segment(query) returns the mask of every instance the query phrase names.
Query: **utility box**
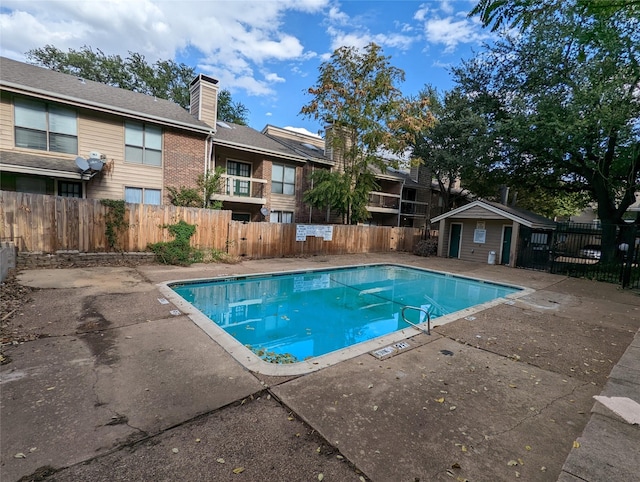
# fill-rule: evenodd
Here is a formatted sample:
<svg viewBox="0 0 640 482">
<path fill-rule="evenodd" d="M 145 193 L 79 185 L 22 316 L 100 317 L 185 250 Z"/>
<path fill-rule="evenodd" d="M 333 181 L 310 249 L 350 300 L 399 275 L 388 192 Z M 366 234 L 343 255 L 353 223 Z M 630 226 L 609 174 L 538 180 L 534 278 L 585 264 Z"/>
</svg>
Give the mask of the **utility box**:
<svg viewBox="0 0 640 482">
<path fill-rule="evenodd" d="M 494 251 L 489 251 L 488 256 L 488 264 L 493 265 L 495 265 L 496 261 L 496 252 Z"/>
</svg>

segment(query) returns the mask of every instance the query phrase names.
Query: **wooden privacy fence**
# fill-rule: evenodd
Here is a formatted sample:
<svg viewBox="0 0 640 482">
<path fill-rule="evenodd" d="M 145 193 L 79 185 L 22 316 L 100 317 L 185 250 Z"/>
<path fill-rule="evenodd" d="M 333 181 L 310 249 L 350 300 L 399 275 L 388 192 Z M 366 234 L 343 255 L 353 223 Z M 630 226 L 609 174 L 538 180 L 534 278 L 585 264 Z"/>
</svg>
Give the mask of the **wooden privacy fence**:
<svg viewBox="0 0 640 482">
<path fill-rule="evenodd" d="M 321 255 L 397 251 L 411 251 L 424 232 L 415 228 L 334 225 L 331 241 L 309 235 L 304 241 L 296 240 L 297 224 L 231 222 L 231 212 L 204 209 L 136 204 L 126 204 L 125 217 L 126 228 L 118 232 L 116 251 L 145 252 L 149 243 L 173 240 L 164 226 L 176 223 L 181 220 L 197 226 L 190 243 L 195 247 L 221 250 L 233 255 L 255 259 L 307 255 Z M 75 251 L 90 253 L 114 251 L 109 245 L 105 232 L 109 207 L 102 205 L 99 200 L 70 198 L 35 194 L 0 191 L 0 237 L 4 241 L 14 241 L 20 251 L 50 253 L 61 251 Z"/>
<path fill-rule="evenodd" d="M 58 251 L 76 251 L 88 253 L 114 251 L 109 246 L 106 234 L 107 215 L 110 208 L 101 204 L 100 200 L 71 198 L 35 194 L 0 191 L 0 216 L 2 222 L 0 236 L 5 241 L 13 240 L 20 251 L 51 253 Z M 128 252 L 145 252 L 149 243 L 173 240 L 164 225 L 174 224 L 181 220 L 198 226 L 191 240 L 193 246 L 225 250 L 231 212 L 171 206 L 158 206 L 138 204 L 126 204 L 124 221 L 127 228 L 117 232 L 117 243 L 116 250 Z"/>
<path fill-rule="evenodd" d="M 251 258 L 268 258 L 309 255 L 329 255 L 376 252 L 401 251 L 411 251 L 416 243 L 420 240 L 422 233 L 421 229 L 377 226 L 333 225 L 332 241 L 325 240 L 321 237 L 309 236 L 303 241 L 296 241 L 297 224 L 259 223 L 244 223 L 232 221 L 229 225 L 229 235 L 228 252 L 233 255 Z"/>
</svg>

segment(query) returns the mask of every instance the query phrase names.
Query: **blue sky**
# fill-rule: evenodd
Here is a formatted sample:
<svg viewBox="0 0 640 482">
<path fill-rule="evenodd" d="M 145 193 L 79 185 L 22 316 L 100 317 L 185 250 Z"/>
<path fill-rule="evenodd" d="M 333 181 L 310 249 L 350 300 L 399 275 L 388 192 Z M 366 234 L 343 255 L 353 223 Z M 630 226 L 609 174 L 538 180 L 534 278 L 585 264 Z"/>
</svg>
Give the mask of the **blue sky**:
<svg viewBox="0 0 640 482">
<path fill-rule="evenodd" d="M 373 41 L 381 46 L 393 65 L 405 71 L 406 81 L 399 86 L 405 95 L 415 94 L 428 83 L 444 91 L 453 85 L 448 69 L 482 48 L 482 43 L 492 41 L 490 32 L 481 28 L 477 18 L 468 18 L 467 13 L 475 4 L 476 0 L 377 1 L 289 0 L 267 1 L 230 0 L 226 1 L 122 0 L 104 1 L 92 0 L 2 0 L 0 11 L 0 55 L 23 61 L 27 50 L 50 44 L 64 50 L 87 45 L 106 53 L 126 56 L 128 51 L 141 53 L 149 60 L 172 59 L 195 67 L 197 71 L 218 78 L 221 87 L 230 90 L 233 98 L 250 108 L 249 124 L 260 131 L 266 124 L 305 129 L 315 134 L 323 126 L 299 115 L 301 107 L 312 98 L 305 91 L 317 81 L 318 66 L 342 45 L 361 47 Z"/>
</svg>

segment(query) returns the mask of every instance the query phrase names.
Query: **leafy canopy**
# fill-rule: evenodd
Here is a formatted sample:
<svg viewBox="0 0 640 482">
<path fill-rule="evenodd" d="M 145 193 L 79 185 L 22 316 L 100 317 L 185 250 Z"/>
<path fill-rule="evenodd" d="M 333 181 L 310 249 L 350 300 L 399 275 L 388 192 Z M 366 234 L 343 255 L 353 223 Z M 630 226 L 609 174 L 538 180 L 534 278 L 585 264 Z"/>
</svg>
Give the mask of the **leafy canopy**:
<svg viewBox="0 0 640 482">
<path fill-rule="evenodd" d="M 475 161 L 475 182 L 484 173 L 500 176 L 527 191 L 585 193 L 598 204 L 598 215 L 604 224 L 619 224 L 640 185 L 640 17 L 633 14 L 633 8 L 623 8 L 603 14 L 593 13 L 579 0 L 556 2 L 554 9 L 530 10 L 531 20 L 516 37 L 505 36 L 492 47 L 453 71 L 459 87 L 473 102 L 473 109 L 487 121 L 488 148 L 483 156 Z M 506 5 L 524 5 L 528 2 L 500 2 Z"/>
<path fill-rule="evenodd" d="M 381 47 L 372 42 L 364 48 L 342 47 L 336 49 L 329 60 L 321 64 L 317 81 L 308 91 L 314 98 L 300 110 L 302 115 L 324 122 L 329 128 L 326 141 L 328 149 L 334 152 L 337 163 L 337 172 L 315 174 L 314 188 L 305 195 L 305 201 L 318 208 L 329 207 L 344 215 L 344 223 L 360 222 L 369 216 L 366 207 L 369 192 L 375 185 L 375 177 L 370 169 L 376 168 L 384 172 L 389 165 L 397 165 L 398 161 L 385 159 L 381 152 L 403 153 L 408 144 L 409 133 L 423 128 L 423 124 L 432 121 L 428 111 L 417 112 L 414 105 L 404 100 L 396 84 L 404 80 L 404 72 L 390 64 L 390 58 L 383 55 Z"/>
</svg>

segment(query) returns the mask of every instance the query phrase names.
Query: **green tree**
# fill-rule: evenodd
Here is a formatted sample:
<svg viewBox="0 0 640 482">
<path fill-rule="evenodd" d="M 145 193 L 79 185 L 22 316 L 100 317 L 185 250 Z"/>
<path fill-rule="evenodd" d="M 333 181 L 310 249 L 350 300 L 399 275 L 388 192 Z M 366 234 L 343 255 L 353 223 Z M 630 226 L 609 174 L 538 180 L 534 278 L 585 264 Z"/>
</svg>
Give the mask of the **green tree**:
<svg viewBox="0 0 640 482">
<path fill-rule="evenodd" d="M 453 201 L 453 190 L 454 182 L 461 177 L 466 166 L 471 164 L 485 152 L 486 122 L 484 118 L 472 110 L 472 102 L 459 90 L 454 90 L 441 94 L 432 86 L 427 85 L 418 97 L 426 100 L 435 121 L 422 131 L 416 134 L 412 143 L 412 155 L 420 160 L 429 170 L 433 178 L 438 182 L 445 210 L 451 209 Z M 497 183 L 499 179 L 493 178 L 492 182 Z"/>
<path fill-rule="evenodd" d="M 526 29 L 541 17 L 549 14 L 562 7 L 562 3 L 566 4 L 568 0 L 480 0 L 476 6 L 470 11 L 469 16 L 479 15 L 484 27 L 491 27 L 491 31 L 496 31 L 504 27 Z M 609 17 L 621 10 L 626 10 L 631 14 L 640 12 L 640 0 L 569 0 L 580 10 L 586 13 L 603 18 Z"/>
<path fill-rule="evenodd" d="M 503 38 L 481 55 L 453 70 L 460 88 L 473 100 L 474 109 L 488 121 L 488 137 L 491 147 L 476 164 L 476 172 L 490 172 L 509 180 L 511 184 L 535 191 L 561 191 L 587 194 L 597 203 L 598 215 L 605 227 L 603 234 L 604 257 L 613 255 L 615 225 L 620 224 L 625 211 L 634 201 L 634 192 L 640 188 L 640 18 L 629 8 L 621 8 L 607 15 L 592 14 L 576 0 L 559 3 L 557 10 L 542 10 L 519 36 Z"/>
<path fill-rule="evenodd" d="M 395 134 L 414 128 L 417 119 L 407 119 L 408 106 L 396 84 L 404 80 L 404 72 L 390 64 L 389 57 L 384 56 L 380 47 L 372 43 L 361 50 L 351 47 L 342 47 L 333 52 L 330 60 L 321 64 L 317 83 L 307 91 L 314 97 L 309 103 L 302 107 L 301 114 L 323 122 L 331 127 L 331 134 L 327 136 L 328 147 L 339 154 L 339 171 L 330 175 L 318 174 L 312 190 L 306 194 L 306 201 L 318 208 L 327 207 L 327 192 L 334 192 L 338 198 L 331 200 L 330 206 L 342 214 L 345 223 L 350 224 L 365 220 L 369 215 L 366 208 L 369 193 L 376 183 L 371 169 L 376 168 L 384 172 L 389 164 L 381 155 L 382 150 L 400 154 L 406 147 L 405 136 Z M 421 120 L 427 116 L 416 118 Z"/>
<path fill-rule="evenodd" d="M 169 194 L 171 204 L 177 206 L 217 209 L 222 209 L 222 201 L 215 201 L 211 200 L 212 195 L 222 191 L 222 175 L 226 170 L 219 166 L 213 171 L 209 170 L 205 175 L 200 174 L 196 181 L 197 188 L 193 188 L 182 186 L 179 188 L 168 186 L 166 188 Z"/>
<path fill-rule="evenodd" d="M 172 101 L 188 110 L 190 102 L 189 84 L 196 75 L 195 69 L 183 63 L 177 63 L 172 60 L 160 60 L 150 64 L 141 53 L 130 52 L 125 59 L 118 55 L 108 55 L 99 49 L 94 50 L 88 46 L 84 46 L 78 50 L 72 49 L 65 52 L 52 45 L 47 46 L 30 50 L 26 53 L 27 59 L 32 63 L 52 70 L 77 76 L 86 79 Z M 224 89 L 219 93 L 218 110 L 220 120 L 246 125 L 249 111 L 241 102 L 234 102 L 228 90 Z"/>
<path fill-rule="evenodd" d="M 233 102 L 230 91 L 226 89 L 219 90 L 218 101 L 218 119 L 227 122 L 243 125 L 247 125 L 250 111 L 245 105 L 239 102 Z"/>
</svg>

